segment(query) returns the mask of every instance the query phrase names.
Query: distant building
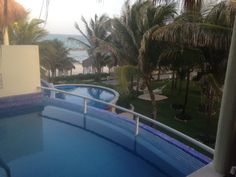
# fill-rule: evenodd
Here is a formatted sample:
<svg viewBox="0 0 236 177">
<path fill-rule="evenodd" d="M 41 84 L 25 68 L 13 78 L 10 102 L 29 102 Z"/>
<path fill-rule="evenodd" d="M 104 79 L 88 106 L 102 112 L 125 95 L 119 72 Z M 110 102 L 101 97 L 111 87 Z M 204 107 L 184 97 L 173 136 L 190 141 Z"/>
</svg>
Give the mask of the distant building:
<svg viewBox="0 0 236 177">
<path fill-rule="evenodd" d="M 74 65 L 69 68 L 67 69 L 69 70 L 62 70 L 64 71 L 57 70 L 56 76 L 64 76 L 77 75 L 83 73 L 83 67 L 81 63 L 82 62 L 76 61 L 75 60 L 72 64 Z"/>
<path fill-rule="evenodd" d="M 74 62 L 73 63 L 74 67 L 75 67 L 72 71 L 72 75 L 77 75 L 83 73 L 83 67 L 81 62 L 77 61 L 76 61 Z"/>
<path fill-rule="evenodd" d="M 95 67 L 93 66 L 93 62 L 91 57 L 86 58 L 88 59 L 83 60 L 82 64 L 83 70 L 83 74 L 95 73 L 96 71 Z"/>
</svg>

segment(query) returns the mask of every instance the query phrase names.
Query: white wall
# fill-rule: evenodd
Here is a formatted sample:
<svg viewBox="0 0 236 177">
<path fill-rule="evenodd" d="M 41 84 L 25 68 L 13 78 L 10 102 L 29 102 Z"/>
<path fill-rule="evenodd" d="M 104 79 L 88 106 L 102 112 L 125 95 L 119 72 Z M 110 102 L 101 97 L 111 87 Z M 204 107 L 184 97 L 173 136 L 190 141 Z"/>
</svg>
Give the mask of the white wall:
<svg viewBox="0 0 236 177">
<path fill-rule="evenodd" d="M 36 86 L 40 86 L 40 76 L 39 57 L 38 46 L 16 46 L 13 45 L 9 46 L 1 46 L 0 49 L 0 97 L 2 97 L 32 93 L 39 92 Z"/>
</svg>

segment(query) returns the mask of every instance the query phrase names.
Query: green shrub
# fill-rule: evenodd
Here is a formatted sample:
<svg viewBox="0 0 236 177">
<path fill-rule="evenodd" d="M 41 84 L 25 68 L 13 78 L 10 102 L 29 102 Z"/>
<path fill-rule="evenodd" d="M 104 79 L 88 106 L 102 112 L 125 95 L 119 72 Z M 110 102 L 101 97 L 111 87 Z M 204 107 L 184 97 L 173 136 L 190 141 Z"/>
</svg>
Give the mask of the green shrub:
<svg viewBox="0 0 236 177">
<path fill-rule="evenodd" d="M 118 100 L 116 104 L 119 106 L 129 109 L 130 109 L 130 104 L 132 99 L 132 95 L 120 95 Z M 118 109 L 115 111 L 118 113 L 124 112 L 122 111 Z"/>
<path fill-rule="evenodd" d="M 51 80 L 53 82 L 57 82 L 55 83 L 59 82 L 68 81 L 66 82 L 72 81 L 72 82 L 76 81 L 87 80 L 95 80 L 97 78 L 97 74 L 77 74 L 79 75 L 65 76 L 56 77 Z M 105 78 L 110 75 L 107 73 L 101 73 L 100 76 L 101 74 L 101 78 Z"/>
<path fill-rule="evenodd" d="M 134 79 L 140 77 L 140 73 L 139 69 L 135 66 L 129 65 L 123 65 L 125 66 L 118 67 L 116 68 L 115 73 L 117 77 L 119 84 L 119 92 L 123 93 L 124 94 L 129 94 L 133 89 L 133 85 Z"/>
</svg>

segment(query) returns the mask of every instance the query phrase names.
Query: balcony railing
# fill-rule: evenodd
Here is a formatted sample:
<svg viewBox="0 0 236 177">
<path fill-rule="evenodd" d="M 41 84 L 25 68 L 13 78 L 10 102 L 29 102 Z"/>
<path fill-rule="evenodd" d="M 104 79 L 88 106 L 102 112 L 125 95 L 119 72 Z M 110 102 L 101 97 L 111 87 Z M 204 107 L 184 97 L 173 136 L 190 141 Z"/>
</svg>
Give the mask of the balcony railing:
<svg viewBox="0 0 236 177">
<path fill-rule="evenodd" d="M 191 143 L 196 146 L 202 149 L 212 155 L 214 155 L 214 149 L 213 149 L 202 143 L 180 132 L 168 126 L 150 118 L 146 116 L 133 111 L 116 105 L 111 103 L 107 103 L 107 102 L 85 96 L 78 94 L 71 93 L 53 88 L 43 87 L 38 87 L 42 89 L 42 90 L 46 90 L 51 92 L 51 98 L 55 98 L 55 93 L 62 93 L 64 94 L 82 98 L 84 100 L 83 105 L 83 113 L 86 114 L 87 114 L 88 104 L 88 100 L 89 100 L 103 104 L 104 104 L 110 107 L 115 108 L 119 110 L 124 111 L 129 113 L 135 117 L 135 122 L 136 122 L 134 135 L 137 136 L 139 135 L 140 123 L 140 119 L 144 120 L 150 123 L 159 127 L 168 132 L 181 138 L 186 141 Z"/>
</svg>

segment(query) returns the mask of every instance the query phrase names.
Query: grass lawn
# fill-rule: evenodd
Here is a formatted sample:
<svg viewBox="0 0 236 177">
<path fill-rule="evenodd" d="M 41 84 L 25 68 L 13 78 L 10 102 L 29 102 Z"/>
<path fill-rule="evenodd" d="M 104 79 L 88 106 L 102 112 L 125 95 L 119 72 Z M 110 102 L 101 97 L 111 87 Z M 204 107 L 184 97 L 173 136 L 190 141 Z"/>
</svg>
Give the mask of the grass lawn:
<svg viewBox="0 0 236 177">
<path fill-rule="evenodd" d="M 157 120 L 161 122 L 192 137 L 199 140 L 199 135 L 210 135 L 214 139 L 216 135 L 217 125 L 218 119 L 218 115 L 219 109 L 213 119 L 209 122 L 206 116 L 198 111 L 198 106 L 201 99 L 200 94 L 200 90 L 195 82 L 191 82 L 189 95 L 188 99 L 187 110 L 186 112 L 193 118 L 191 120 L 185 123 L 179 121 L 174 118 L 177 112 L 171 108 L 171 103 L 179 103 L 179 104 L 183 103 L 185 94 L 185 90 L 183 89 L 180 95 L 177 90 L 176 93 L 171 93 L 171 84 L 172 83 L 168 82 L 168 86 L 164 89 L 163 94 L 168 97 L 168 99 L 157 102 L 157 106 L 158 112 Z M 131 100 L 131 103 L 135 106 L 135 111 L 150 117 L 151 116 L 152 108 L 150 101 L 146 101 L 136 98 Z M 163 82 L 154 82 L 153 89 L 157 88 L 164 84 Z M 209 143 L 203 142 L 205 143 L 213 147 L 214 147 L 214 142 Z M 183 84 L 184 89 L 184 83 Z"/>
</svg>

